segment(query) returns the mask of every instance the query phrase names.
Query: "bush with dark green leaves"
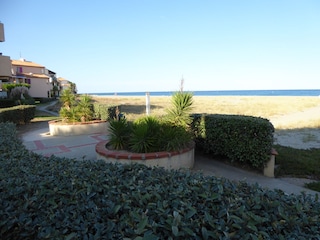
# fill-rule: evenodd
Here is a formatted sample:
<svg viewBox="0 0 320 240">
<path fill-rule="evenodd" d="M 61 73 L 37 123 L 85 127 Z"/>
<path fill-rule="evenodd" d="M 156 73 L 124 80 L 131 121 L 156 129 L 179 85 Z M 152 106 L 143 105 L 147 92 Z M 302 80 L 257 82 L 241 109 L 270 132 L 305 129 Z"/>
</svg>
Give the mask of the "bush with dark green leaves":
<svg viewBox="0 0 320 240">
<path fill-rule="evenodd" d="M 15 100 L 11 99 L 0 99 L 0 108 L 9 108 L 15 106 Z"/>
<path fill-rule="evenodd" d="M 192 125 L 198 145 L 206 152 L 215 155 L 221 155 L 225 156 L 233 162 L 239 162 L 247 164 L 258 169 L 263 169 L 267 161 L 269 160 L 271 151 L 273 144 L 273 136 L 274 128 L 269 120 L 257 117 L 247 116 L 211 114 L 213 115 L 193 115 L 194 120 Z"/>
<path fill-rule="evenodd" d="M 249 185 L 243 182 L 237 183 L 221 178 L 210 177 L 183 171 L 169 171 L 159 168 L 151 168 L 141 165 L 118 165 L 108 164 L 102 161 L 78 161 L 74 159 L 41 156 L 27 151 L 16 137 L 14 124 L 0 124 L 0 239 L 320 239 L 320 204 L 317 198 L 307 195 L 288 195 L 280 191 L 265 190 L 256 185 Z"/>
<path fill-rule="evenodd" d="M 35 113 L 36 107 L 35 105 L 18 105 L 20 106 L 16 106 L 8 108 L 1 108 L 0 111 L 0 122 L 12 122 L 18 124 L 24 124 L 28 123 L 35 117 Z"/>
</svg>

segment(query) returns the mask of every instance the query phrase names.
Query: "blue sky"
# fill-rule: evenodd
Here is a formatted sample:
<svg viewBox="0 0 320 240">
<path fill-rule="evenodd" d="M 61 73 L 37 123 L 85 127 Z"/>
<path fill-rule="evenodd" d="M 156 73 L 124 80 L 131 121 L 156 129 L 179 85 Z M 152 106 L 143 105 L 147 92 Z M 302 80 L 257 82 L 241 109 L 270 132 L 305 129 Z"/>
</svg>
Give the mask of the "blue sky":
<svg viewBox="0 0 320 240">
<path fill-rule="evenodd" d="M 189 91 L 204 90 L 245 90 L 268 89 L 320 89 L 320 1 L 316 0 L 212 0 L 208 1 L 194 0 L 96 0 L 89 1 L 77 0 L 58 0 L 52 1 L 30 0 L 26 1 L 16 0 L 0 0 L 0 21 L 4 24 L 6 41 L 0 44 L 0 52 L 14 59 L 24 58 L 45 66 L 62 77 L 76 83 L 80 93 L 151 91 L 178 91 L 182 75 L 184 79 L 184 89 Z"/>
</svg>

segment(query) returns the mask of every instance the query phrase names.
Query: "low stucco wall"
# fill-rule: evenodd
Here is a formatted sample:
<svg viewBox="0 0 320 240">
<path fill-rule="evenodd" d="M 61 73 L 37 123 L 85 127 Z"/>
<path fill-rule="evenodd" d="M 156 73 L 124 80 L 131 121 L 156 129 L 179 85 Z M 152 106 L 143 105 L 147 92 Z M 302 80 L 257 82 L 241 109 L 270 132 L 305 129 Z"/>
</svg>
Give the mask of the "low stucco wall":
<svg viewBox="0 0 320 240">
<path fill-rule="evenodd" d="M 64 123 L 58 120 L 53 120 L 55 121 L 49 121 L 49 129 L 50 135 L 55 136 L 62 136 L 81 135 L 99 133 L 107 133 L 109 125 L 107 121 L 93 121 L 82 123 Z"/>
<path fill-rule="evenodd" d="M 106 145 L 107 145 L 108 141 L 101 141 L 96 146 L 97 160 L 101 159 L 109 163 L 135 164 L 133 163 L 143 164 L 149 167 L 162 167 L 166 169 L 189 169 L 193 168 L 194 162 L 194 143 L 187 148 L 182 150 L 183 151 L 169 152 L 143 153 L 132 153 L 124 151 L 115 151 L 107 149 Z"/>
</svg>

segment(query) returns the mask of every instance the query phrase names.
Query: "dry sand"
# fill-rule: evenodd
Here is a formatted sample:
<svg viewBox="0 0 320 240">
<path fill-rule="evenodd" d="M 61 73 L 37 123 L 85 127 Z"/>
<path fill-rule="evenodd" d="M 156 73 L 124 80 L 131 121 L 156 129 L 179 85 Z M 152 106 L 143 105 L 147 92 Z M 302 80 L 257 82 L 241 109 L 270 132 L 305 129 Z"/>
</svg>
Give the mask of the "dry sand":
<svg viewBox="0 0 320 240">
<path fill-rule="evenodd" d="M 307 119 L 319 119 L 320 111 L 320 104 L 319 106 L 307 109 L 303 111 L 288 114 L 281 116 L 277 116 L 270 119 L 270 120 L 276 129 L 282 126 L 294 125 L 297 127 L 293 129 L 286 129 L 276 130 L 274 135 L 275 137 L 275 143 L 280 145 L 293 147 L 294 148 L 301 149 L 320 148 L 320 128 L 299 128 L 299 123 Z"/>
</svg>

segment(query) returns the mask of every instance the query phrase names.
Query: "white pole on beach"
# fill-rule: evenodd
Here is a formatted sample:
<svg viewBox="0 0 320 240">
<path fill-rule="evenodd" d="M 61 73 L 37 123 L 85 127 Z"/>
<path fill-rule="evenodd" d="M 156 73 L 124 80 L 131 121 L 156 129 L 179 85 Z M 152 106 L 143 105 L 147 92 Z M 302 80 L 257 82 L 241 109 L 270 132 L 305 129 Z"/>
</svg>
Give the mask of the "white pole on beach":
<svg viewBox="0 0 320 240">
<path fill-rule="evenodd" d="M 149 115 L 150 113 L 150 93 L 148 92 L 146 92 L 146 115 Z"/>
</svg>

